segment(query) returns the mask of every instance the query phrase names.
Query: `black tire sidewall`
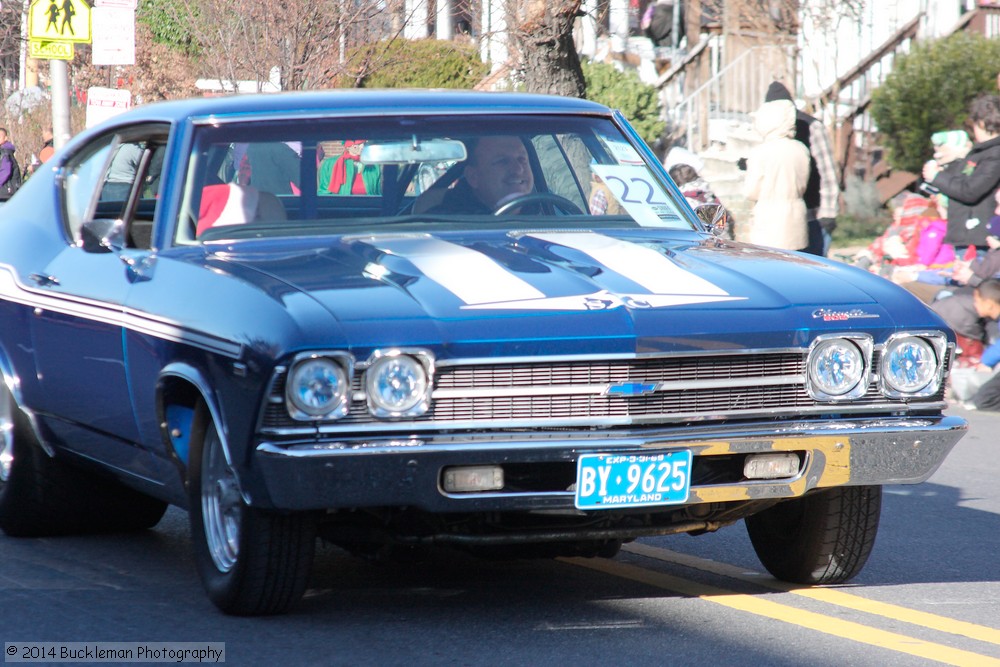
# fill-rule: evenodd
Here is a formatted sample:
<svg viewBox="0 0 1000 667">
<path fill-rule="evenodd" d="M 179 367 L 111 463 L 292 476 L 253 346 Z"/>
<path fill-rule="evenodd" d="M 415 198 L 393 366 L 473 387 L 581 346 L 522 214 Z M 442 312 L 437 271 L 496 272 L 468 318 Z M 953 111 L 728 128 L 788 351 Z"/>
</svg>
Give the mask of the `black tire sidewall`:
<svg viewBox="0 0 1000 667">
<path fill-rule="evenodd" d="M 197 569 L 208 597 L 219 609 L 228 614 L 246 616 L 284 613 L 302 597 L 307 583 L 315 548 L 316 524 L 314 515 L 303 513 L 281 514 L 241 504 L 237 556 L 232 568 L 227 572 L 220 571 L 210 553 L 202 509 L 201 480 L 206 454 L 206 445 L 213 436 L 217 446 L 223 446 L 208 411 L 203 403 L 196 411 L 192 427 L 192 448 L 188 479 L 190 525 Z"/>
<path fill-rule="evenodd" d="M 188 481 L 189 519 L 197 569 L 209 598 L 220 608 L 224 610 L 232 606 L 239 589 L 242 571 L 245 567 L 244 559 L 238 557 L 233 567 L 227 572 L 220 571 L 212 558 L 208 544 L 202 507 L 201 486 L 206 444 L 211 433 L 216 427 L 203 403 L 196 411 L 192 425 L 191 442 L 198 444 L 190 450 Z M 246 535 L 245 525 L 240 525 L 240 554 L 242 554 Z M 245 523 L 245 507 L 241 523 Z"/>
<path fill-rule="evenodd" d="M 823 490 L 794 500 L 786 501 L 746 519 L 745 523 L 753 546 L 761 562 L 770 573 L 779 579 L 795 583 L 812 584 L 842 583 L 854 577 L 862 569 L 870 554 L 878 527 L 878 518 L 881 505 L 881 486 L 850 486 Z"/>
</svg>

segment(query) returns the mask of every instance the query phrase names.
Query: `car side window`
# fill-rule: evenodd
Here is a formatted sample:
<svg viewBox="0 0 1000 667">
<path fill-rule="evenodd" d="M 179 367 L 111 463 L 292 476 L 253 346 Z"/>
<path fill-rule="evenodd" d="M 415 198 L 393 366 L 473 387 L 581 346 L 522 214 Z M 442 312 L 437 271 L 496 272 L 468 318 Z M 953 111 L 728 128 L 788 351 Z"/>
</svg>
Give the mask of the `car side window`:
<svg viewBox="0 0 1000 667">
<path fill-rule="evenodd" d="M 126 228 L 126 246 L 149 249 L 151 242 L 154 218 L 159 201 L 160 174 L 166 142 L 166 131 L 137 134 L 132 130 L 128 133 L 110 134 L 98 139 L 71 160 L 67 167 L 64 189 L 67 232 L 74 242 L 81 241 L 81 229 L 88 220 L 97 219 L 123 220 Z"/>
</svg>

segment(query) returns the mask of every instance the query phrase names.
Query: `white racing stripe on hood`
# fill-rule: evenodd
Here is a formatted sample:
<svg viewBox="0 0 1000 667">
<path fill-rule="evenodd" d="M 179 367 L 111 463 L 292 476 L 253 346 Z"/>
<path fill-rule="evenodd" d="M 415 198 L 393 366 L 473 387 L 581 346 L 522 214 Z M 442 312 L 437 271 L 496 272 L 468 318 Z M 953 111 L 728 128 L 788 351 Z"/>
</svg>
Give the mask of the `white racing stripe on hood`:
<svg viewBox="0 0 1000 667">
<path fill-rule="evenodd" d="M 453 293 L 465 303 L 472 305 L 501 301 L 541 298 L 545 295 L 529 283 L 512 274 L 489 257 L 475 250 L 428 236 L 374 238 L 367 242 L 384 252 L 406 258 L 425 276 Z"/>
<path fill-rule="evenodd" d="M 555 232 L 527 234 L 532 238 L 581 251 L 608 269 L 646 288 L 653 294 L 716 296 L 730 296 L 727 292 L 716 285 L 680 267 L 664 255 L 650 247 L 591 232 Z"/>
</svg>

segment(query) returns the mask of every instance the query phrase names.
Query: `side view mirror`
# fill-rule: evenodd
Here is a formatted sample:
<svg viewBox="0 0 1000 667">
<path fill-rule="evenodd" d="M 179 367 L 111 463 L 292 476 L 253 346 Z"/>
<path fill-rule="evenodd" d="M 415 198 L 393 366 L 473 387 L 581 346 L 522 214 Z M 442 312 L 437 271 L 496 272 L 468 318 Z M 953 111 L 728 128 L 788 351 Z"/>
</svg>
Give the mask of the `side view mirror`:
<svg viewBox="0 0 1000 667">
<path fill-rule="evenodd" d="M 721 204 L 700 204 L 695 210 L 696 215 L 706 226 L 709 232 L 716 236 L 723 236 L 728 228 L 730 214 L 726 208 Z"/>
<path fill-rule="evenodd" d="M 81 227 L 81 246 L 84 251 L 90 253 L 108 253 L 121 251 L 125 245 L 125 226 L 123 220 L 103 219 L 87 220 Z"/>
</svg>

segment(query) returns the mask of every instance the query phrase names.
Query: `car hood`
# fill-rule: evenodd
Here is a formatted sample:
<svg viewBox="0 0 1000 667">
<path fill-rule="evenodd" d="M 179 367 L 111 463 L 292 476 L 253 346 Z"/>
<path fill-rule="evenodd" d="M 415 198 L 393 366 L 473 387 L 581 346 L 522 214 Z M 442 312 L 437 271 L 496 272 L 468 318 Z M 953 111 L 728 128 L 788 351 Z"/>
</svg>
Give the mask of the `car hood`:
<svg viewBox="0 0 1000 667">
<path fill-rule="evenodd" d="M 360 235 L 296 241 L 276 253 L 272 242 L 234 243 L 221 253 L 232 270 L 266 274 L 297 291 L 307 293 L 335 317 L 346 340 L 333 343 L 355 346 L 447 346 L 454 354 L 521 355 L 767 348 L 808 345 L 817 329 L 833 331 L 893 329 L 898 321 L 944 330 L 939 318 L 906 292 L 879 277 L 834 261 L 725 241 L 692 232 L 658 230 L 486 231 L 464 233 Z"/>
</svg>

